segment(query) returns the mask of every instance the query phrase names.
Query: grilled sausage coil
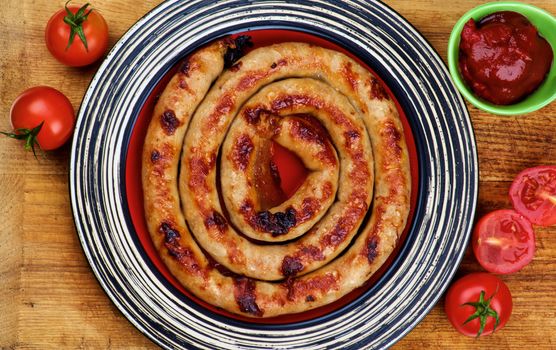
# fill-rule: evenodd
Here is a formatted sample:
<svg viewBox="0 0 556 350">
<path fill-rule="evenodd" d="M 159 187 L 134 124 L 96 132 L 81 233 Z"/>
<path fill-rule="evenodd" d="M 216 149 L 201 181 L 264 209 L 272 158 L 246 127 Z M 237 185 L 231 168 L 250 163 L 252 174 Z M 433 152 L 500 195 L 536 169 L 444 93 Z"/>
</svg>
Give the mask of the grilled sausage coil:
<svg viewBox="0 0 556 350">
<path fill-rule="evenodd" d="M 222 39 L 196 51 L 186 59 L 159 98 L 148 129 L 143 151 L 143 188 L 148 229 L 161 258 L 175 277 L 191 292 L 208 303 L 233 313 L 254 317 L 269 317 L 312 309 L 336 300 L 365 283 L 389 256 L 405 226 L 409 209 L 411 183 L 408 154 L 402 125 L 396 107 L 375 77 L 358 63 L 342 53 L 303 43 L 283 43 L 255 49 L 228 68 L 224 68 L 224 56 L 234 41 Z M 282 203 L 267 203 L 260 180 L 268 181 L 269 141 L 276 142 L 298 155 L 309 171 L 307 178 L 293 196 Z"/>
</svg>

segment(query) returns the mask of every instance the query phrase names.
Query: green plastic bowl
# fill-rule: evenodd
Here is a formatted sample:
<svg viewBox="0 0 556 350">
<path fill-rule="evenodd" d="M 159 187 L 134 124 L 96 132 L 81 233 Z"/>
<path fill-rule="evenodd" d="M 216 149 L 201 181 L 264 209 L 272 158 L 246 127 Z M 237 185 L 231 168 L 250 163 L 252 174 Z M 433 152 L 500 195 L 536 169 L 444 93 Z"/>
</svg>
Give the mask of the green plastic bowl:
<svg viewBox="0 0 556 350">
<path fill-rule="evenodd" d="M 518 2 L 490 2 L 474 8 L 461 17 L 455 25 L 451 33 L 448 45 L 448 64 L 451 75 L 458 89 L 469 102 L 475 106 L 483 110 L 494 114 L 505 115 L 516 115 L 528 113 L 535 111 L 547 105 L 556 99 L 556 47 L 556 18 L 546 11 L 534 6 Z M 458 65 L 459 47 L 461 32 L 466 22 L 472 18 L 477 21 L 490 14 L 498 11 L 511 11 L 519 13 L 525 16 L 537 29 L 542 37 L 544 37 L 551 45 L 554 56 L 551 68 L 547 77 L 535 92 L 528 96 L 522 101 L 512 105 L 496 105 L 486 101 L 476 96 L 466 84 L 460 74 Z"/>
</svg>

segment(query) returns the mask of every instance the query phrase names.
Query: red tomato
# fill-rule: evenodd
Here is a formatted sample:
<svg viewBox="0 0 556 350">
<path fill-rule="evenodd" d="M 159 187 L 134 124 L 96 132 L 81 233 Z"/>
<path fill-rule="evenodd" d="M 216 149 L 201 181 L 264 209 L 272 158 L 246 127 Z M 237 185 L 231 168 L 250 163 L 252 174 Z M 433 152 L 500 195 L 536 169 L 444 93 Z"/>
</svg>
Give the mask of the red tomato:
<svg viewBox="0 0 556 350">
<path fill-rule="evenodd" d="M 533 228 L 530 222 L 520 214 L 513 210 L 504 209 L 491 212 L 479 220 L 474 230 L 472 244 L 475 255 L 480 264 L 488 271 L 501 274 L 517 272 L 529 263 L 533 258 L 535 250 L 535 240 Z"/>
<path fill-rule="evenodd" d="M 456 330 L 462 334 L 473 337 L 485 336 L 503 328 L 507 322 L 512 312 L 512 298 L 509 290 L 505 283 L 496 276 L 486 273 L 472 273 L 459 279 L 451 285 L 446 295 L 445 302 L 445 311 L 449 320 Z"/>
<path fill-rule="evenodd" d="M 527 218 L 534 224 L 542 226 L 550 226 L 556 224 L 556 166 L 540 166 L 526 169 L 517 175 L 510 188 L 510 198 L 515 209 L 517 211 Z"/>
<path fill-rule="evenodd" d="M 272 159 L 278 170 L 280 178 L 280 186 L 282 190 L 288 198 L 292 196 L 303 183 L 305 181 L 308 172 L 303 163 L 294 153 L 274 142 L 273 141 L 271 151 Z"/>
<path fill-rule="evenodd" d="M 48 22 L 45 32 L 45 37 L 47 48 L 56 59 L 65 65 L 77 67 L 88 65 L 98 60 L 106 52 L 108 45 L 108 26 L 102 15 L 98 11 L 87 8 L 88 4 L 80 8 L 76 6 L 70 6 L 60 10 L 53 15 Z"/>
<path fill-rule="evenodd" d="M 28 89 L 18 96 L 12 105 L 10 113 L 12 125 L 16 133 L 14 138 L 26 138 L 30 137 L 19 137 L 26 133 L 23 129 L 30 131 L 36 128 L 42 123 L 44 123 L 36 135 L 29 135 L 33 137 L 31 141 L 27 141 L 33 147 L 36 136 L 36 141 L 43 150 L 52 150 L 60 147 L 69 139 L 73 132 L 75 120 L 74 110 L 72 105 L 65 95 L 53 88 L 45 86 L 40 86 Z"/>
</svg>

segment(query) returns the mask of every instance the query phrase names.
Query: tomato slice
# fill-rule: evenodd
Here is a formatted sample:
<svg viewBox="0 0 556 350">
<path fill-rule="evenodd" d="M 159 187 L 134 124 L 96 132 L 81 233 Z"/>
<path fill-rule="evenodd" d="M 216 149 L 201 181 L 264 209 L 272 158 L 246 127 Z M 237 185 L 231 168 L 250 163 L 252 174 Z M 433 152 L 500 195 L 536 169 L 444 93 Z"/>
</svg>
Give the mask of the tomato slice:
<svg viewBox="0 0 556 350">
<path fill-rule="evenodd" d="M 515 210 L 527 218 L 534 224 L 542 226 L 550 226 L 556 224 L 556 166 L 539 166 L 526 169 L 517 175 L 510 188 L 510 198 Z"/>
<path fill-rule="evenodd" d="M 489 272 L 503 274 L 517 272 L 530 263 L 533 258 L 535 250 L 535 239 L 532 224 L 523 216 L 514 210 L 506 209 L 493 211 L 481 218 L 474 229 L 472 246 L 476 257 L 480 264 Z"/>
<path fill-rule="evenodd" d="M 280 179 L 280 186 L 287 198 L 291 197 L 303 183 L 308 175 L 308 171 L 299 157 L 289 150 L 275 142 L 272 142 L 271 151 L 272 159 L 277 168 Z"/>
</svg>

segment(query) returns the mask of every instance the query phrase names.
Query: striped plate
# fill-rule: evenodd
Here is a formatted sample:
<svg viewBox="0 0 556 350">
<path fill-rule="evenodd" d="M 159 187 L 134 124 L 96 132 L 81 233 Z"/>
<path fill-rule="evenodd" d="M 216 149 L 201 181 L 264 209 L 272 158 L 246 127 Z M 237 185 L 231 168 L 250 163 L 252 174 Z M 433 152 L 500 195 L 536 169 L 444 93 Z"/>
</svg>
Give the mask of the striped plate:
<svg viewBox="0 0 556 350">
<path fill-rule="evenodd" d="M 109 297 L 121 311 L 140 331 L 164 348 L 253 349 L 365 348 L 374 349 L 389 347 L 412 329 L 427 313 L 444 291 L 454 274 L 465 250 L 476 206 L 478 185 L 478 169 L 476 147 L 471 124 L 464 102 L 456 90 L 442 61 L 427 42 L 405 19 L 381 2 L 365 1 L 305 0 L 301 1 L 203 0 L 184 1 L 170 0 L 155 8 L 132 27 L 113 48 L 93 79 L 82 103 L 72 145 L 70 169 L 70 187 L 72 208 L 79 238 L 94 273 Z M 183 295 L 166 280 L 149 259 L 138 238 L 130 215 L 126 192 L 126 158 L 132 132 L 143 104 L 163 76 L 183 57 L 202 44 L 224 35 L 254 29 L 284 29 L 313 34 L 345 48 L 358 57 L 376 72 L 391 89 L 404 111 L 412 131 L 418 156 L 419 178 L 414 218 L 403 246 L 385 274 L 367 291 L 348 305 L 316 319 L 284 324 L 265 324 L 242 321 L 211 312 Z"/>
</svg>

